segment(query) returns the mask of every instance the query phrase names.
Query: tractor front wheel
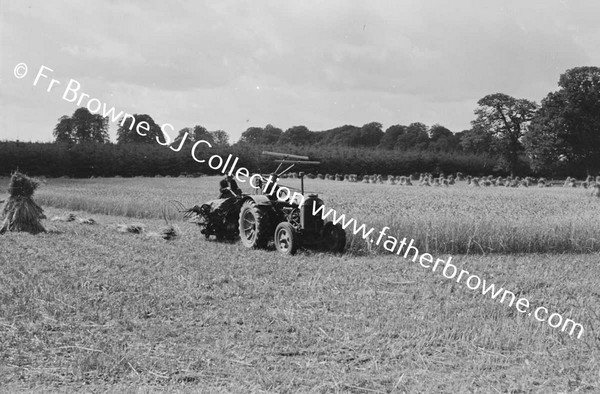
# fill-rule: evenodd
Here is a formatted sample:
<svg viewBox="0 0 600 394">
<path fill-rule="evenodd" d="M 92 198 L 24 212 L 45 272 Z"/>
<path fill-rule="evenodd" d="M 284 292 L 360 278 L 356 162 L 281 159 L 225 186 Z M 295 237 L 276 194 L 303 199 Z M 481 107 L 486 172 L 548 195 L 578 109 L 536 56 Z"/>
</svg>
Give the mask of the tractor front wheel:
<svg viewBox="0 0 600 394">
<path fill-rule="evenodd" d="M 269 240 L 268 227 L 268 218 L 264 209 L 264 208 L 257 206 L 254 201 L 248 200 L 241 207 L 239 218 L 239 234 L 243 245 L 249 248 L 266 248 Z"/>
<path fill-rule="evenodd" d="M 287 222 L 281 222 L 277 227 L 275 231 L 274 240 L 275 245 L 277 250 L 283 254 L 294 255 L 298 249 L 299 243 L 299 238 L 295 230 L 291 224 Z"/>
</svg>

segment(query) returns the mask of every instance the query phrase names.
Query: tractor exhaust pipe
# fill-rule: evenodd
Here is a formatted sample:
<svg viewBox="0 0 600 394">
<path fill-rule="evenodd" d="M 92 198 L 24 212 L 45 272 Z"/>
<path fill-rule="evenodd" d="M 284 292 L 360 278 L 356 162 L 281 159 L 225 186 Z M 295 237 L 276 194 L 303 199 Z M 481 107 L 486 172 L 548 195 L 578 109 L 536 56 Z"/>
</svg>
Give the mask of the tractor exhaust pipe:
<svg viewBox="0 0 600 394">
<path fill-rule="evenodd" d="M 299 176 L 301 181 L 301 194 L 304 195 L 304 172 L 299 172 Z"/>
</svg>

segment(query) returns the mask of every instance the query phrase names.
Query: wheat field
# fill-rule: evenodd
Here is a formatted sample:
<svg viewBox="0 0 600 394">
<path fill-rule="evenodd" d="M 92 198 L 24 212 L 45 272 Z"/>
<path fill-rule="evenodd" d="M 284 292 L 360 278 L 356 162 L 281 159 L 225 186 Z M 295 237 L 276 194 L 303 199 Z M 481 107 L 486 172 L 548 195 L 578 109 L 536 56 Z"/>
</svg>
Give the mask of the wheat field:
<svg viewBox="0 0 600 394">
<path fill-rule="evenodd" d="M 324 201 L 326 206 L 379 231 L 384 226 L 390 226 L 390 234 L 414 240 L 419 248 L 435 253 L 483 254 L 490 253 L 560 253 L 565 252 L 584 253 L 600 251 L 600 228 L 597 213 L 600 209 L 600 199 L 592 197 L 588 190 L 558 187 L 544 188 L 468 187 L 464 181 L 449 187 L 436 187 L 400 186 L 315 180 L 305 180 L 305 190 L 317 193 Z M 59 208 L 135 218 L 161 218 L 165 207 L 171 209 L 170 200 L 177 200 L 189 207 L 217 197 L 219 177 L 195 178 L 121 178 L 77 180 L 65 179 L 52 179 L 35 194 L 41 204 Z M 360 234 L 353 235 L 350 227 L 347 232 L 350 252 L 364 252 L 367 246 Z M 299 179 L 282 179 L 280 184 L 300 188 Z M 243 190 L 250 193 L 250 187 L 242 185 Z"/>
</svg>

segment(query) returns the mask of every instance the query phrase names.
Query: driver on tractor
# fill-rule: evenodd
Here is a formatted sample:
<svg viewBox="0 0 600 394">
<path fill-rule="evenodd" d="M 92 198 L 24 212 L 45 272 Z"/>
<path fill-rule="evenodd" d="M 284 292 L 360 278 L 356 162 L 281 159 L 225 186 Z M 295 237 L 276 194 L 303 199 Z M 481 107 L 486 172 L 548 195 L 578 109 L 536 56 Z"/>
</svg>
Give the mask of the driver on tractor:
<svg viewBox="0 0 600 394">
<path fill-rule="evenodd" d="M 228 175 L 220 181 L 220 193 L 219 198 L 224 199 L 234 197 L 238 197 L 242 195 L 242 192 L 232 175 Z"/>
</svg>

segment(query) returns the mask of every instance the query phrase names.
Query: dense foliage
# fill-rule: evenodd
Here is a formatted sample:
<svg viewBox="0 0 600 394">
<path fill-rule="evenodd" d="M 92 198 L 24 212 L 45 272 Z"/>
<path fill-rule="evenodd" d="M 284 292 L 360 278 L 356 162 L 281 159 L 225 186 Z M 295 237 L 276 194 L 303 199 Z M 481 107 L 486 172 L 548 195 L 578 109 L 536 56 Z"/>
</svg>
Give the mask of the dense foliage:
<svg viewBox="0 0 600 394">
<path fill-rule="evenodd" d="M 528 132 L 525 136 L 524 143 L 531 158 L 533 169 L 551 169 L 555 171 L 576 170 L 575 172 L 597 174 L 600 170 L 600 67 L 578 67 L 566 71 L 559 79 L 559 90 L 548 94 L 542 102 L 541 108 L 537 113 Z"/>
<path fill-rule="evenodd" d="M 496 93 L 484 97 L 477 102 L 479 106 L 475 111 L 477 118 L 472 122 L 473 128 L 477 133 L 482 135 L 489 134 L 492 138 L 490 147 L 499 153 L 502 157 L 505 168 L 513 174 L 519 172 L 519 154 L 524 151 L 521 141 L 527 130 L 527 126 L 533 117 L 537 108 L 535 103 L 525 99 L 516 99 L 503 93 Z"/>
<path fill-rule="evenodd" d="M 80 107 L 75 111 L 71 117 L 65 115 L 58 119 L 58 122 L 54 129 L 53 134 L 57 142 L 66 143 L 87 143 L 91 142 L 100 143 L 105 143 L 109 141 L 108 130 L 108 118 L 100 115 L 90 113 L 88 109 L 84 107 Z"/>
<path fill-rule="evenodd" d="M 192 157 L 190 146 L 185 146 L 178 152 L 158 144 L 76 144 L 9 142 L 0 142 L 0 175 L 8 175 L 16 168 L 31 175 L 84 177 L 97 176 L 142 176 L 194 174 L 213 174 L 217 172 L 204 163 L 195 162 Z M 322 163 L 317 166 L 297 167 L 297 171 L 320 173 L 338 173 L 407 175 L 420 172 L 449 173 L 458 171 L 475 175 L 495 173 L 496 157 L 487 154 L 449 153 L 439 153 L 413 150 L 403 152 L 392 150 L 323 146 L 263 145 L 240 143 L 231 146 L 215 146 L 211 148 L 200 144 L 195 152 L 198 159 L 207 159 L 215 153 L 225 158 L 230 154 L 239 157 L 238 167 L 243 166 L 252 171 L 271 172 L 276 166 L 271 157 L 261 155 L 262 150 L 272 150 L 309 156 L 311 160 L 317 160 Z"/>
</svg>

